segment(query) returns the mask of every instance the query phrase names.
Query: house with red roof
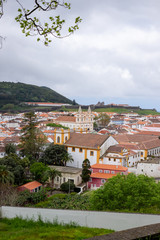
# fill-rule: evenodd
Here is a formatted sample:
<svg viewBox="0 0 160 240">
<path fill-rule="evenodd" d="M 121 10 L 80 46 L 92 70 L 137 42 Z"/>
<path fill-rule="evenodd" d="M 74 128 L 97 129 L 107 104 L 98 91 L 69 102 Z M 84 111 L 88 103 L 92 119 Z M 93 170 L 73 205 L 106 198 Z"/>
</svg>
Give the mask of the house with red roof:
<svg viewBox="0 0 160 240">
<path fill-rule="evenodd" d="M 42 184 L 36 181 L 32 181 L 32 182 L 27 183 L 18 187 L 17 190 L 19 191 L 23 191 L 28 190 L 30 192 L 37 192 L 41 190 L 42 188 Z"/>
<path fill-rule="evenodd" d="M 128 175 L 128 169 L 129 168 L 118 165 L 99 164 L 98 164 L 95 164 L 91 166 L 91 171 L 92 171 L 89 182 L 88 183 L 88 189 L 92 189 L 90 190 L 96 189 L 102 186 L 108 179 L 113 177 L 117 175 L 118 174 Z"/>
</svg>

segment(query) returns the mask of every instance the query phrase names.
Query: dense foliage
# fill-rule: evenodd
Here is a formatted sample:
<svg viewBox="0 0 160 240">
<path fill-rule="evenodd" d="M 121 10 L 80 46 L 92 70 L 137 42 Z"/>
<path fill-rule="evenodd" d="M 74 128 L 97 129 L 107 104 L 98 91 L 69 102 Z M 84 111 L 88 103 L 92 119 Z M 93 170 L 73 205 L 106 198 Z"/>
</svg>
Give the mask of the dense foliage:
<svg viewBox="0 0 160 240">
<path fill-rule="evenodd" d="M 154 207 L 160 209 L 160 184 L 155 183 L 154 179 L 146 176 L 142 175 L 137 176 L 133 174 L 129 174 L 128 176 L 118 175 L 108 180 L 104 185 L 104 186 L 95 191 L 91 197 L 92 208 L 95 210 L 121 210 L 138 211 L 142 212 L 147 209 Z"/>
<path fill-rule="evenodd" d="M 73 161 L 72 157 L 71 156 L 67 151 L 64 145 L 52 144 L 50 144 L 49 147 L 47 147 L 42 156 L 40 160 L 41 161 L 45 163 L 46 164 L 51 165 L 66 166 L 66 163 L 69 161 Z"/>
<path fill-rule="evenodd" d="M 60 209 L 64 209 L 81 210 L 90 210 L 90 207 L 89 196 L 85 195 L 80 195 L 72 193 L 70 194 L 56 194 L 48 198 L 46 201 L 42 202 L 39 203 L 35 205 L 36 207 Z"/>
<path fill-rule="evenodd" d="M 81 176 L 82 178 L 82 182 L 87 183 L 88 182 L 90 178 L 91 172 L 90 167 L 91 169 L 90 162 L 88 159 L 85 159 L 82 164 L 82 172 Z"/>
<path fill-rule="evenodd" d="M 62 183 L 60 187 L 63 192 L 65 192 L 69 193 L 73 191 L 74 191 L 75 185 L 72 181 L 68 180 L 69 181 L 63 183 L 63 185 Z"/>
<path fill-rule="evenodd" d="M 17 105 L 24 102 L 46 102 L 67 103 L 72 104 L 72 101 L 65 97 L 61 95 L 55 91 L 49 88 L 45 87 L 40 87 L 33 85 L 21 83 L 5 82 L 0 82 L 0 107 L 1 109 L 4 105 L 4 110 L 5 108 L 9 108 L 9 109 L 14 107 L 14 104 Z M 12 104 L 12 106 L 10 105 L 8 105 L 5 107 L 6 104 Z"/>
<path fill-rule="evenodd" d="M 46 198 L 46 192 L 43 188 L 41 191 L 37 192 L 35 192 L 31 193 L 27 190 L 24 191 L 19 193 L 16 200 L 16 206 L 23 206 L 27 204 L 35 204 L 41 201 L 44 201 Z"/>
<path fill-rule="evenodd" d="M 0 166 L 5 166 L 6 170 L 10 176 L 9 172 L 12 173 L 13 177 L 14 181 L 13 179 L 14 184 L 19 185 L 23 184 L 25 181 L 26 177 L 25 173 L 25 169 L 28 165 L 29 163 L 27 158 L 23 158 L 23 159 L 19 157 L 15 154 L 12 153 L 5 157 L 0 159 Z M 0 174 L 0 180 L 2 177 L 2 171 Z M 2 182 L 3 184 L 3 181 Z"/>
<path fill-rule="evenodd" d="M 42 182 L 42 183 L 46 181 L 47 180 L 47 176 L 45 176 L 45 172 L 49 169 L 48 168 L 44 163 L 40 162 L 37 162 L 33 163 L 30 167 L 30 171 L 33 175 L 34 180 Z"/>
</svg>

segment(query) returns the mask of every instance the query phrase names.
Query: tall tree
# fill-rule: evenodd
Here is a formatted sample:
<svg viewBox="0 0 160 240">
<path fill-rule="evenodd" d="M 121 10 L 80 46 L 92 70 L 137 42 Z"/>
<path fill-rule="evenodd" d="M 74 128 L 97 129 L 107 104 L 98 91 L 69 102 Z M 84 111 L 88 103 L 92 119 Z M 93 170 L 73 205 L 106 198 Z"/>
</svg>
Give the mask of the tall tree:
<svg viewBox="0 0 160 240">
<path fill-rule="evenodd" d="M 24 122 L 27 124 L 23 127 L 22 132 L 21 141 L 20 145 L 21 151 L 23 154 L 23 155 L 27 156 L 31 159 L 38 159 L 40 154 L 41 153 L 45 143 L 46 143 L 47 138 L 46 137 L 37 127 L 38 124 L 35 113 L 31 112 L 25 114 L 25 117 Z"/>
<path fill-rule="evenodd" d="M 66 166 L 66 163 L 69 162 L 73 161 L 72 157 L 67 151 L 64 145 L 52 144 L 50 144 L 48 148 L 46 148 L 45 152 L 44 150 L 44 154 L 43 154 L 41 159 L 39 160 L 41 161 L 45 163 L 45 164 L 54 165 L 62 166 Z"/>
<path fill-rule="evenodd" d="M 85 159 L 82 164 L 82 172 L 81 176 L 82 178 L 82 182 L 87 183 L 88 182 L 90 178 L 91 172 L 90 167 L 91 169 L 90 162 L 88 159 Z"/>
<path fill-rule="evenodd" d="M 51 184 L 52 189 L 54 186 L 54 179 L 59 176 L 60 178 L 61 176 L 61 172 L 60 172 L 56 169 L 55 168 L 51 168 L 49 167 L 45 173 L 45 175 L 49 180 L 50 178 Z"/>
</svg>

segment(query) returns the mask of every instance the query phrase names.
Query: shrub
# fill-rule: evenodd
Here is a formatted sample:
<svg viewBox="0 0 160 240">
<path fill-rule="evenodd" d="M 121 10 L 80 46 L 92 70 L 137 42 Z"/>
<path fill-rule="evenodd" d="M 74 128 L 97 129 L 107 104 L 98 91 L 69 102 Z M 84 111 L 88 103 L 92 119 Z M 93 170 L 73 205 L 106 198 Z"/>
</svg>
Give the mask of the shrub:
<svg viewBox="0 0 160 240">
<path fill-rule="evenodd" d="M 69 193 L 73 191 L 74 191 L 75 186 L 74 183 L 67 181 L 69 182 L 66 182 L 62 184 L 61 185 L 60 187 L 62 191 Z"/>
<path fill-rule="evenodd" d="M 24 191 L 19 193 L 19 195 L 16 202 L 16 205 L 21 206 L 23 206 L 27 204 L 35 204 L 41 201 L 44 201 L 46 198 L 46 192 L 43 188 L 41 191 L 37 192 L 31 193 L 27 190 Z"/>
</svg>

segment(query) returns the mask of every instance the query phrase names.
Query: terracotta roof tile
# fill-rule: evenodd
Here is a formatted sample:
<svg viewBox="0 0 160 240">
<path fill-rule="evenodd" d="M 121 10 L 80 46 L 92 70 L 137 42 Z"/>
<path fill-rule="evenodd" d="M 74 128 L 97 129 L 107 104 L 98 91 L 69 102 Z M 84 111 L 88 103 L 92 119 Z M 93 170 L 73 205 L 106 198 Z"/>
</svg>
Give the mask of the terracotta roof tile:
<svg viewBox="0 0 160 240">
<path fill-rule="evenodd" d="M 92 173 L 90 177 L 93 178 L 97 178 L 106 179 L 113 178 L 111 177 L 118 175 L 116 174 L 111 174 L 107 173 L 109 174 L 105 173 Z"/>
<path fill-rule="evenodd" d="M 27 183 L 19 187 L 24 187 L 30 190 L 34 189 L 40 186 L 42 186 L 42 184 L 36 181 L 32 181 L 32 182 Z"/>
<path fill-rule="evenodd" d="M 129 169 L 126 167 L 120 166 L 122 165 L 117 165 L 103 164 L 95 164 L 90 167 L 93 169 L 98 169 L 111 170 L 126 171 Z"/>
<path fill-rule="evenodd" d="M 61 122 L 76 122 L 76 118 L 73 116 L 59 116 L 56 120 L 56 121 Z"/>
<path fill-rule="evenodd" d="M 98 148 L 98 146 L 100 146 L 107 140 L 109 136 L 105 135 L 93 134 L 89 133 L 85 134 L 81 133 L 71 133 L 70 138 L 65 144 L 67 146 L 72 146 L 85 147 L 94 148 Z"/>
</svg>

